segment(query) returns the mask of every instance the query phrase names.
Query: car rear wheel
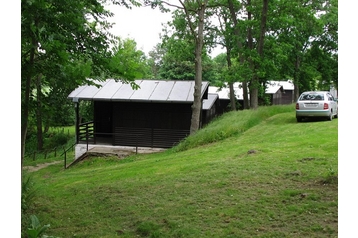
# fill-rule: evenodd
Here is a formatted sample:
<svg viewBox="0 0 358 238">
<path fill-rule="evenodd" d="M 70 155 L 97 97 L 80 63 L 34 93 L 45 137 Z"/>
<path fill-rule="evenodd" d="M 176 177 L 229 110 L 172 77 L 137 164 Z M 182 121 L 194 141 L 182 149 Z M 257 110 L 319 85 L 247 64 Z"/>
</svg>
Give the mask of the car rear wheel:
<svg viewBox="0 0 358 238">
<path fill-rule="evenodd" d="M 337 110 L 337 114 L 336 112 L 335 118 L 338 118 L 338 108 Z"/>
<path fill-rule="evenodd" d="M 327 119 L 330 121 L 332 121 L 333 117 L 332 112 L 331 112 Z"/>
</svg>

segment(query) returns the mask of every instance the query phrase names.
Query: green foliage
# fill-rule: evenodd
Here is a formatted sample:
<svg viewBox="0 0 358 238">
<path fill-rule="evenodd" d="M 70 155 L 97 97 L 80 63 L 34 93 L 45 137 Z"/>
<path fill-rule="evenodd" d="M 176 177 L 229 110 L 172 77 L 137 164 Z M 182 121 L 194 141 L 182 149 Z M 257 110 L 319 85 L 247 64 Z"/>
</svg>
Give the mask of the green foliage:
<svg viewBox="0 0 358 238">
<path fill-rule="evenodd" d="M 32 225 L 28 228 L 28 232 L 27 233 L 29 238 L 35 238 L 42 237 L 43 233 L 50 227 L 50 225 L 46 225 L 42 226 L 41 225 L 38 219 L 35 215 L 31 215 L 30 218 L 31 222 L 30 225 Z"/>
<path fill-rule="evenodd" d="M 80 101 L 79 104 L 79 119 L 80 123 L 84 123 L 87 122 L 92 121 L 94 120 L 93 116 L 94 114 L 94 110 L 93 101 Z"/>
<path fill-rule="evenodd" d="M 114 48 L 114 56 L 110 60 L 110 67 L 113 72 L 117 72 L 120 77 L 128 80 L 132 80 L 142 78 L 147 78 L 148 74 L 150 70 L 147 64 L 146 58 L 144 52 L 137 50 L 136 42 L 132 39 L 128 39 L 122 40 L 118 39 L 119 42 L 117 47 Z"/>
<path fill-rule="evenodd" d="M 195 76 L 194 63 L 194 45 L 189 43 L 186 39 L 179 39 L 173 36 L 167 38 L 161 47 L 164 49 L 165 53 L 161 61 L 161 65 L 158 73 L 159 77 L 164 79 L 181 80 L 194 80 Z"/>
<path fill-rule="evenodd" d="M 59 148 L 64 145 L 73 140 L 74 136 L 75 138 L 74 132 L 70 132 L 68 128 L 67 127 L 66 131 L 64 127 L 52 127 L 54 128 L 50 128 L 47 132 L 43 134 L 44 140 L 44 145 L 43 147 L 44 151 L 50 151 L 56 148 Z M 35 152 L 39 152 L 41 151 L 37 151 L 37 138 L 35 133 L 32 132 L 28 133 L 28 134 L 26 146 L 26 151 L 28 156 Z"/>
<path fill-rule="evenodd" d="M 129 60 L 128 55 L 122 58 L 128 64 L 122 67 L 114 61 L 118 55 L 114 56 L 111 47 L 117 44 L 117 39 L 108 31 L 112 26 L 106 19 L 114 15 L 103 7 L 107 1 L 89 1 L 85 0 L 75 1 L 67 0 L 51 1 L 33 0 L 29 1 L 25 0 L 21 2 L 21 104 L 22 148 L 25 141 L 26 132 L 32 122 L 40 119 L 47 127 L 57 125 L 69 125 L 74 118 L 74 113 L 69 111 L 72 106 L 66 100 L 69 93 L 77 87 L 87 82 L 89 78 L 103 80 L 110 77 L 127 82 L 133 82 L 133 77 L 140 77 L 136 63 Z M 137 1 L 122 1 L 115 4 L 126 6 L 138 5 Z M 34 88 L 39 89 L 37 95 L 42 97 L 34 97 Z M 41 96 L 42 89 L 46 89 L 47 93 Z M 129 55 L 135 57 L 141 57 L 141 55 Z M 22 159 L 25 152 L 22 150 Z"/>
<path fill-rule="evenodd" d="M 53 238 L 53 236 L 48 236 L 44 234 L 46 231 L 50 226 L 49 224 L 45 225 L 42 226 L 36 215 L 31 215 L 30 218 L 31 221 L 30 226 L 27 231 L 27 236 L 30 238 Z"/>
<path fill-rule="evenodd" d="M 72 135 L 68 133 L 62 128 L 62 129 L 53 130 L 45 134 L 44 147 L 46 149 L 53 149 L 53 148 L 65 145 L 73 136 Z"/>
<path fill-rule="evenodd" d="M 28 176 L 23 176 L 22 180 L 21 195 L 21 212 L 22 216 L 24 214 L 31 208 L 35 194 L 36 194 L 36 190 L 34 189 L 34 185 L 33 180 L 31 176 L 27 175 Z"/>
</svg>

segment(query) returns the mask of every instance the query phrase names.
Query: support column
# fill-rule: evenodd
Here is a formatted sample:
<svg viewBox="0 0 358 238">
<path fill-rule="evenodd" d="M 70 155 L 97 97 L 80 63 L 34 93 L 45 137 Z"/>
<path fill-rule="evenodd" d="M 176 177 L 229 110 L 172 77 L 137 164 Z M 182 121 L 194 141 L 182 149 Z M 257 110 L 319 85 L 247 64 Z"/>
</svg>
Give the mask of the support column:
<svg viewBox="0 0 358 238">
<path fill-rule="evenodd" d="M 76 140 L 76 144 L 80 143 L 79 142 L 79 99 L 77 98 L 73 98 L 73 102 L 75 103 L 75 128 Z"/>
</svg>

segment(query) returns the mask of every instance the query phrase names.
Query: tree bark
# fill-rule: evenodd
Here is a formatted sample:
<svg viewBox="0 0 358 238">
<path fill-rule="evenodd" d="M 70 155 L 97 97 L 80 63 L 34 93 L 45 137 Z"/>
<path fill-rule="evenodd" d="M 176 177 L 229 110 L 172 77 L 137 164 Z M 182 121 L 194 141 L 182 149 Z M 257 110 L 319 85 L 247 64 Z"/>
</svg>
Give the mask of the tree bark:
<svg viewBox="0 0 358 238">
<path fill-rule="evenodd" d="M 206 1 L 199 6 L 198 11 L 199 24 L 198 25 L 197 37 L 195 37 L 195 41 L 196 45 L 195 50 L 195 76 L 194 97 L 194 101 L 192 107 L 192 114 L 190 130 L 190 134 L 194 134 L 200 127 L 200 123 L 202 103 L 201 99 L 202 79 L 202 52 L 204 41 L 203 42 L 204 35 L 203 37 L 204 27 L 204 15 L 206 7 Z"/>
<path fill-rule="evenodd" d="M 230 81 L 233 79 L 230 79 L 229 86 L 230 100 L 231 106 L 231 110 L 234 111 L 236 110 L 236 97 L 234 89 L 234 83 Z M 229 72 L 232 65 L 231 58 L 231 50 L 228 46 L 226 49 L 227 55 L 226 54 L 227 61 Z"/>
<path fill-rule="evenodd" d="M 36 87 L 37 91 L 36 97 L 37 101 L 36 116 L 37 134 L 37 150 L 39 151 L 43 150 L 43 138 L 42 119 L 42 101 L 41 97 L 42 91 L 41 82 L 42 74 L 39 74 L 37 77 Z"/>
<path fill-rule="evenodd" d="M 263 7 L 261 16 L 260 33 L 257 50 L 259 56 L 262 60 L 263 56 L 264 38 L 265 37 L 268 7 L 268 0 L 263 0 Z M 250 84 L 250 96 L 251 106 L 254 110 L 258 108 L 258 88 L 260 85 L 259 79 L 255 71 L 252 80 Z"/>
<path fill-rule="evenodd" d="M 21 121 L 21 169 L 22 171 L 24 157 L 25 153 L 25 145 L 28 126 L 29 108 L 30 97 L 31 81 L 35 55 L 36 49 L 36 48 L 38 44 L 35 38 L 36 37 L 33 37 L 32 42 L 32 47 L 30 51 L 29 64 L 28 62 L 29 67 L 28 67 L 30 72 L 27 73 L 25 79 L 25 90 L 24 97 L 22 100 L 22 105 L 21 109 L 22 111 L 21 116 L 22 114 Z"/>
<path fill-rule="evenodd" d="M 296 102 L 300 94 L 299 81 L 299 77 L 300 63 L 300 59 L 298 55 L 296 57 L 294 73 L 294 77 L 293 81 L 294 85 L 294 102 Z"/>
<path fill-rule="evenodd" d="M 236 42 L 239 52 L 239 61 L 242 66 L 244 63 L 244 58 L 241 52 L 241 51 L 243 48 L 242 44 L 240 40 L 240 31 L 238 27 L 238 24 L 235 7 L 234 8 L 233 0 L 228 0 L 231 19 L 233 21 L 234 25 L 234 33 L 236 37 Z M 249 109 L 249 103 L 247 86 L 247 82 L 245 79 L 242 83 L 243 91 L 244 109 Z"/>
<path fill-rule="evenodd" d="M 248 47 L 251 52 L 254 49 L 252 31 L 252 27 L 249 27 L 248 30 L 247 34 L 248 42 Z M 256 102 L 251 102 L 254 98 L 258 96 L 258 92 L 256 91 L 255 90 L 251 81 L 250 79 L 250 105 L 255 105 Z M 251 58 L 250 57 L 246 60 L 249 62 L 249 66 L 251 70 L 251 72 L 255 72 L 255 66 Z M 250 22 L 252 19 L 252 15 L 251 11 L 249 11 L 247 12 L 248 16 L 248 21 Z M 248 0 L 247 2 L 247 6 L 251 6 L 251 0 Z"/>
</svg>

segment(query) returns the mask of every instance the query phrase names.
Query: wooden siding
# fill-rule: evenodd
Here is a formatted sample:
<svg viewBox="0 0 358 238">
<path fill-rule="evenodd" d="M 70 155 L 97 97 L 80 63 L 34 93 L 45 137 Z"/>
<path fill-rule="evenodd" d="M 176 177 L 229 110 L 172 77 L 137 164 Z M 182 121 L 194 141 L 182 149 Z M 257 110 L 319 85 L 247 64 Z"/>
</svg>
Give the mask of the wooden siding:
<svg viewBox="0 0 358 238">
<path fill-rule="evenodd" d="M 190 103 L 162 103 L 128 102 L 113 102 L 95 101 L 94 105 L 95 121 L 94 119 L 96 137 L 111 137 L 112 145 L 145 147 L 162 148 L 169 148 L 173 146 L 189 135 L 192 111 Z"/>
<path fill-rule="evenodd" d="M 94 101 L 94 128 L 96 135 L 103 137 L 111 137 L 112 129 L 112 115 L 113 113 L 112 104 L 107 102 L 101 101 Z"/>
<path fill-rule="evenodd" d="M 272 105 L 278 105 L 282 104 L 281 101 L 282 97 L 282 93 L 280 89 L 279 91 L 278 91 L 274 94 L 271 95 L 271 101 Z"/>
<path fill-rule="evenodd" d="M 284 90 L 284 92 L 282 94 L 282 99 L 281 103 L 284 104 L 290 104 L 294 102 L 293 91 L 294 90 Z"/>
<path fill-rule="evenodd" d="M 115 127 L 114 145 L 131 146 L 147 147 L 158 148 L 168 148 L 172 147 L 180 142 L 184 138 L 189 135 L 189 130 L 160 129 L 156 128 L 139 128 L 119 127 Z"/>
</svg>

